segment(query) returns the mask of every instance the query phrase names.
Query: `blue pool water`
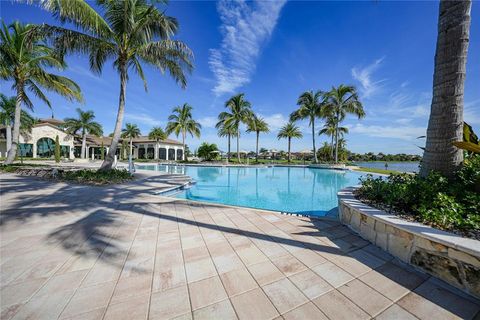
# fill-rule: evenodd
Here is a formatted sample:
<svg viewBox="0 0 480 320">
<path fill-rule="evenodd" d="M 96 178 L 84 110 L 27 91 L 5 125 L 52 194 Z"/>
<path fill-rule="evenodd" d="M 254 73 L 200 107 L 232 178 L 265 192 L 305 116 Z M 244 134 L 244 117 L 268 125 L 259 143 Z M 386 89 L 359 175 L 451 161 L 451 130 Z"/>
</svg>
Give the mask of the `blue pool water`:
<svg viewBox="0 0 480 320">
<path fill-rule="evenodd" d="M 175 197 L 193 200 L 248 207 L 299 214 L 323 216 L 335 210 L 338 204 L 337 193 L 340 189 L 358 184 L 361 174 L 356 172 L 307 168 L 279 167 L 264 168 L 183 166 L 167 165 L 138 165 L 137 169 L 152 170 L 190 175 L 196 182 L 195 186 L 174 195 Z"/>
</svg>

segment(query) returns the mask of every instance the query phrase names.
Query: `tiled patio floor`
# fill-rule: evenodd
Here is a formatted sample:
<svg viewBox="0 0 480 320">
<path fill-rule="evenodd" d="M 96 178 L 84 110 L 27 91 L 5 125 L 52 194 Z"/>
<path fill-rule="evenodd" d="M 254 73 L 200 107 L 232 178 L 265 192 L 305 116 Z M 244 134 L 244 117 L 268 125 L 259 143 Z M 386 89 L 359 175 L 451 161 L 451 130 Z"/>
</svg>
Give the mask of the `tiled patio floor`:
<svg viewBox="0 0 480 320">
<path fill-rule="evenodd" d="M 154 191 L 167 186 L 157 178 L 111 188 L 85 187 L 10 175 L 1 175 L 1 319 L 257 319 L 416 319 L 479 318 L 480 302 L 430 277 L 412 270 L 357 236 L 345 227 L 333 221 L 293 217 L 269 212 L 188 202 L 154 195 Z"/>
</svg>

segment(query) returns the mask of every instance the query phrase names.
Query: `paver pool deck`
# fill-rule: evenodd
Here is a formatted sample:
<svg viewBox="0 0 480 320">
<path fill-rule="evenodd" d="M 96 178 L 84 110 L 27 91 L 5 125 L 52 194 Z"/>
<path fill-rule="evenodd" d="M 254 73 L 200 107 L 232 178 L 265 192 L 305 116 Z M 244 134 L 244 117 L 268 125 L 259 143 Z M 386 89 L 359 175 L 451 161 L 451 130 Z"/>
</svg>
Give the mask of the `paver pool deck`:
<svg viewBox="0 0 480 320">
<path fill-rule="evenodd" d="M 155 192 L 171 186 L 165 176 L 153 176 L 127 184 L 110 187 L 94 187 L 60 183 L 3 173 L 0 177 L 1 212 L 0 233 L 1 319 L 299 319 L 472 319 L 480 316 L 480 302 L 442 282 L 402 264 L 335 221 L 284 215 L 272 212 L 185 201 L 156 195 Z"/>
</svg>

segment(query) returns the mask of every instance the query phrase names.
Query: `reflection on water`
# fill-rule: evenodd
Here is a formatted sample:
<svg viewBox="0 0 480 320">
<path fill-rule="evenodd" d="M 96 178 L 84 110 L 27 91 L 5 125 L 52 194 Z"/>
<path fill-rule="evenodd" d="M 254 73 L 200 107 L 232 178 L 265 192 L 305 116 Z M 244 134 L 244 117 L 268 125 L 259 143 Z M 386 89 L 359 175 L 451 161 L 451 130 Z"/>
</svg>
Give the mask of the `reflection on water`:
<svg viewBox="0 0 480 320">
<path fill-rule="evenodd" d="M 337 206 L 337 192 L 348 186 L 357 185 L 360 174 L 356 172 L 308 168 L 278 167 L 263 168 L 233 167 L 169 166 L 159 166 L 154 167 L 138 166 L 143 169 L 163 171 L 171 173 L 182 173 L 190 176 L 197 182 L 193 187 L 175 195 L 180 198 L 249 207 L 293 213 L 320 215 L 324 215 Z"/>
</svg>

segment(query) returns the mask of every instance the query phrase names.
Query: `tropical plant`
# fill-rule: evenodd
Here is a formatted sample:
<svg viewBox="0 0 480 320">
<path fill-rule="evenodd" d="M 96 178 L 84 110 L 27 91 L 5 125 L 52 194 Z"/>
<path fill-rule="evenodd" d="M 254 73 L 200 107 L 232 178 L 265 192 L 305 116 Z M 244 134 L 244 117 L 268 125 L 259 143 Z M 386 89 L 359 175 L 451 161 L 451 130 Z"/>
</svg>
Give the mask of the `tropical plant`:
<svg viewBox="0 0 480 320">
<path fill-rule="evenodd" d="M 334 143 L 335 135 L 337 128 L 336 122 L 334 117 L 330 116 L 326 116 L 326 121 L 323 126 L 321 130 L 319 131 L 319 135 L 325 134 L 331 138 L 331 143 L 329 144 L 333 147 L 331 148 L 330 149 L 330 160 L 334 160 L 334 147 L 333 149 Z M 338 129 L 341 135 L 346 134 L 349 132 L 347 127 L 340 127 L 339 125 Z"/>
<path fill-rule="evenodd" d="M 226 127 L 235 128 L 237 131 L 235 135 L 237 140 L 237 159 L 240 164 L 240 148 L 239 144 L 240 132 L 240 124 L 247 124 L 252 119 L 253 115 L 250 102 L 246 100 L 244 94 L 240 93 L 232 97 L 226 102 L 225 107 L 229 109 L 230 112 L 225 111 L 220 113 L 218 117 L 219 122 L 223 122 Z"/>
<path fill-rule="evenodd" d="M 253 116 L 248 123 L 247 130 L 247 132 L 255 132 L 256 134 L 256 153 L 255 151 L 256 162 L 258 162 L 259 146 L 259 137 L 260 133 L 266 133 L 270 132 L 268 124 L 265 120 L 257 115 L 253 115 Z"/>
<path fill-rule="evenodd" d="M 197 152 L 199 157 L 203 158 L 205 160 L 209 161 L 216 158 L 218 155 L 218 149 L 217 145 L 212 143 L 212 144 L 205 142 L 203 142 L 199 147 Z"/>
<path fill-rule="evenodd" d="M 230 160 L 231 150 L 231 136 L 236 137 L 238 131 L 236 127 L 226 125 L 224 120 L 220 120 L 216 125 L 217 131 L 218 129 L 217 133 L 219 137 L 227 137 L 227 162 L 231 161 Z"/>
<path fill-rule="evenodd" d="M 181 106 L 176 107 L 172 110 L 172 114 L 168 118 L 169 122 L 167 123 L 166 132 L 167 135 L 174 133 L 178 137 L 181 132 L 182 137 L 183 150 L 185 150 L 185 142 L 187 133 L 192 136 L 200 137 L 201 124 L 194 120 L 191 112 L 193 107 L 186 103 Z M 182 152 L 182 160 L 185 160 L 185 152 Z"/>
<path fill-rule="evenodd" d="M 71 22 L 81 31 L 76 31 L 49 25 L 43 25 L 42 29 L 46 34 L 55 38 L 55 43 L 62 54 L 79 52 L 89 55 L 90 67 L 93 72 L 100 73 L 105 62 L 109 59 L 113 59 L 113 65 L 120 77 L 120 92 L 118 109 L 113 138 L 106 158 L 99 170 L 111 170 L 118 143 L 120 139 L 126 100 L 126 88 L 129 77 L 128 71 L 132 68 L 142 80 L 146 91 L 147 84 L 143 69 L 141 64 L 151 65 L 163 74 L 166 70 L 182 87 L 186 87 L 186 80 L 185 71 L 190 72 L 193 67 L 191 61 L 193 55 L 191 51 L 183 42 L 170 38 L 178 32 L 178 23 L 176 19 L 166 15 L 155 6 L 156 1 L 138 0 L 97 0 L 97 11 L 85 1 L 79 0 L 72 1 L 62 0 L 45 0 L 40 2 L 43 7 L 50 11 L 63 22 Z"/>
<path fill-rule="evenodd" d="M 441 0 L 439 8 L 438 28 L 433 83 L 433 89 L 431 109 L 428 125 L 425 148 L 420 171 L 420 175 L 425 177 L 432 171 L 437 171 L 449 178 L 453 177 L 455 172 L 462 164 L 464 152 L 452 143 L 456 141 L 462 141 L 463 127 L 464 84 L 466 76 L 466 68 L 470 28 L 472 0 L 468 0 L 456 2 Z"/>
<path fill-rule="evenodd" d="M 57 134 L 55 140 L 54 156 L 55 162 L 58 163 L 60 162 L 61 154 L 61 149 L 59 140 L 59 136 Z"/>
<path fill-rule="evenodd" d="M 15 117 L 16 97 L 8 97 L 0 93 L 0 123 L 6 127 L 6 150 L 10 150 L 12 143 L 12 126 L 14 122 Z M 20 134 L 25 135 L 29 134 L 33 125 L 34 125 L 36 121 L 27 111 L 21 110 L 20 123 Z"/>
<path fill-rule="evenodd" d="M 101 144 L 100 153 L 100 159 L 103 161 L 105 157 L 105 150 L 104 143 L 102 140 Z"/>
<path fill-rule="evenodd" d="M 94 122 L 95 117 L 94 112 L 90 110 L 84 111 L 79 108 L 76 109 L 78 116 L 77 118 L 65 118 L 63 126 L 69 134 L 77 134 L 80 132 L 82 139 L 81 154 L 81 158 L 83 159 L 87 158 L 86 151 L 86 142 L 87 134 L 98 136 L 100 136 L 103 134 L 103 130 L 101 124 L 95 121 Z"/>
<path fill-rule="evenodd" d="M 280 130 L 277 136 L 278 139 L 288 139 L 288 162 L 292 161 L 291 160 L 291 139 L 294 138 L 302 138 L 303 136 L 298 126 L 295 125 L 294 122 L 290 121 L 290 122 L 283 126 Z"/>
<path fill-rule="evenodd" d="M 154 140 L 155 140 L 156 143 L 154 155 L 154 158 L 158 159 L 158 155 L 159 141 L 167 138 L 167 136 L 163 129 L 160 127 L 153 127 L 149 133 L 148 135 L 149 139 Z"/>
<path fill-rule="evenodd" d="M 70 100 L 82 100 L 80 89 L 76 83 L 65 77 L 50 73 L 46 70 L 54 69 L 61 70 L 66 67 L 65 62 L 54 53 L 54 50 L 44 43 L 42 33 L 37 31 L 36 27 L 30 24 L 24 25 L 19 22 L 14 22 L 7 27 L 2 20 L 2 27 L 0 31 L 0 78 L 8 81 L 12 81 L 12 88 L 16 95 L 15 109 L 13 125 L 12 144 L 4 163 L 8 164 L 12 163 L 16 156 L 18 147 L 22 112 L 22 104 L 33 111 L 33 104 L 26 92 L 31 92 L 40 100 L 51 107 L 50 102 L 42 89 L 54 92 Z"/>
<path fill-rule="evenodd" d="M 357 92 L 354 86 L 348 86 L 343 84 L 337 87 L 333 87 L 326 95 L 327 101 L 324 110 L 324 117 L 333 118 L 333 122 L 335 126 L 335 163 L 338 163 L 339 143 L 338 143 L 341 133 L 340 124 L 345 118 L 347 114 L 354 114 L 360 119 L 366 115 L 362 104 L 359 99 Z"/>
<path fill-rule="evenodd" d="M 312 141 L 314 157 L 314 163 L 318 162 L 316 150 L 315 139 L 315 122 L 316 118 L 323 117 L 324 93 L 320 91 L 308 91 L 301 94 L 297 101 L 299 108 L 290 115 L 290 121 L 295 121 L 299 120 L 308 119 L 309 121 L 309 125 L 312 129 Z"/>
<path fill-rule="evenodd" d="M 125 127 L 122 131 L 122 136 L 120 136 L 124 139 L 129 139 L 130 152 L 129 153 L 130 156 L 133 156 L 133 139 L 139 137 L 141 134 L 140 130 L 136 124 L 126 123 Z"/>
<path fill-rule="evenodd" d="M 327 142 L 323 142 L 325 143 L 317 150 L 317 155 L 319 160 L 322 161 L 327 161 L 332 159 L 332 156 L 333 144 L 328 144 Z"/>
</svg>

